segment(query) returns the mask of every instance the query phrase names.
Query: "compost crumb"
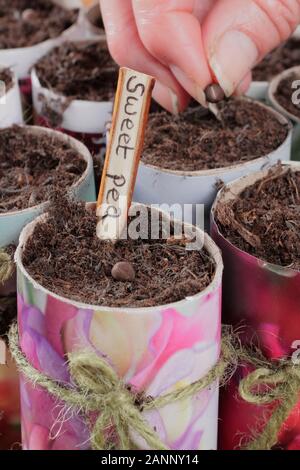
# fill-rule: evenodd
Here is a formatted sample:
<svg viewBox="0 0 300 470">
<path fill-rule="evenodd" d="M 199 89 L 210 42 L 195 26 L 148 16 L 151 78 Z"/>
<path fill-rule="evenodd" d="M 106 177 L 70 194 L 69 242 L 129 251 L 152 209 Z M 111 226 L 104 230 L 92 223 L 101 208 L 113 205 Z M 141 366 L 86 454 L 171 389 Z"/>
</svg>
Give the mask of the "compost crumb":
<svg viewBox="0 0 300 470">
<path fill-rule="evenodd" d="M 276 91 L 275 97 L 279 104 L 286 110 L 296 117 L 300 118 L 300 111 L 299 92 L 296 91 L 299 89 L 299 84 L 296 89 L 292 87 L 293 83 L 300 80 L 300 74 L 293 73 L 292 75 L 287 77 L 280 82 Z M 295 96 L 298 102 L 298 104 L 292 99 L 295 92 L 298 94 Z"/>
<path fill-rule="evenodd" d="M 267 176 L 246 189 L 236 199 L 225 204 L 220 202 L 216 207 L 215 218 L 221 232 L 231 243 L 242 250 L 267 262 L 297 270 L 300 270 L 300 172 L 294 172 L 289 168 L 279 164 L 270 170 Z"/>
<path fill-rule="evenodd" d="M 5 93 L 7 93 L 13 86 L 13 75 L 12 71 L 8 68 L 4 68 L 0 70 L 0 82 L 1 82 L 5 84 Z"/>
<path fill-rule="evenodd" d="M 66 97 L 77 99 L 92 101 L 110 101 L 114 99 L 117 84 L 118 74 L 118 68 L 109 53 L 106 45 L 101 42 L 92 42 L 82 41 L 80 42 L 67 42 L 55 48 L 43 57 L 35 66 L 36 72 L 42 86 Z"/>
<path fill-rule="evenodd" d="M 272 78 L 285 70 L 300 64 L 300 39 L 292 37 L 287 42 L 280 46 L 265 57 L 263 61 L 254 68 L 253 73 L 253 80 L 258 81 L 268 81 L 272 79 Z"/>
<path fill-rule="evenodd" d="M 193 171 L 220 168 L 252 160 L 268 154 L 278 148 L 284 141 L 288 132 L 288 125 L 281 124 L 269 110 L 249 100 L 235 99 L 218 105 L 221 117 L 221 122 L 217 120 L 213 114 L 200 107 L 191 108 L 177 116 L 164 112 L 153 113 L 150 116 L 146 133 L 144 149 L 142 158 L 144 163 L 157 166 L 165 169 L 183 171 Z"/>
<path fill-rule="evenodd" d="M 25 209 L 47 201 L 52 192 L 60 188 L 66 189 L 78 181 L 86 169 L 87 164 L 78 152 L 69 145 L 44 133 L 37 135 L 30 132 L 29 128 L 23 128 L 19 126 L 14 126 L 0 130 L 0 214 L 12 211 Z"/>
<path fill-rule="evenodd" d="M 46 221 L 37 224 L 33 233 L 26 244 L 23 254 L 23 264 L 30 275 L 39 283 L 52 292 L 67 298 L 84 303 L 112 307 L 148 307 L 162 305 L 178 301 L 201 292 L 211 283 L 216 269 L 214 261 L 205 249 L 198 251 L 187 250 L 183 242 L 175 240 L 171 243 L 162 238 L 157 240 L 120 240 L 115 243 L 101 240 L 96 235 L 97 218 L 94 211 L 86 209 L 83 203 L 76 203 L 57 196 L 51 205 L 49 216 Z M 111 269 L 119 262 L 126 262 L 131 264 L 135 272 L 135 278 L 130 282 L 114 280 Z"/>
<path fill-rule="evenodd" d="M 64 31 L 76 22 L 78 14 L 76 10 L 67 10 L 55 4 L 49 0 L 0 0 L 0 49 L 6 49 L 32 46 L 46 40 L 58 37 Z"/>
</svg>

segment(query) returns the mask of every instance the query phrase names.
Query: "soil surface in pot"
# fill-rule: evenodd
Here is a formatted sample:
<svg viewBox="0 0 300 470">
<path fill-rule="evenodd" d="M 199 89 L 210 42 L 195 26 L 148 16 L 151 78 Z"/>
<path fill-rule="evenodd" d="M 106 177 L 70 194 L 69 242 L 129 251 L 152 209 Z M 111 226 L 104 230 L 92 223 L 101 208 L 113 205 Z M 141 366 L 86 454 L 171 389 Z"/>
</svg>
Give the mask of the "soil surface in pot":
<svg viewBox="0 0 300 470">
<path fill-rule="evenodd" d="M 7 93 L 13 86 L 13 75 L 12 71 L 8 68 L 5 68 L 0 70 L 0 82 L 3 82 L 5 85 L 5 93 Z M 2 96 L 1 94 L 0 98 Z"/>
<path fill-rule="evenodd" d="M 222 121 L 217 120 L 214 115 L 201 107 L 190 108 L 176 117 L 166 112 L 151 113 L 148 124 L 142 160 L 146 164 L 154 165 L 165 169 L 181 171 L 195 171 L 225 167 L 255 159 L 267 155 L 279 147 L 284 141 L 288 133 L 288 127 L 280 123 L 271 111 L 252 101 L 237 99 L 222 103 L 219 107 Z"/>
<path fill-rule="evenodd" d="M 65 189 L 76 183 L 86 170 L 87 164 L 78 152 L 69 145 L 42 132 L 38 135 L 30 132 L 25 128 L 15 126 L 0 130 L 0 213 L 25 209 L 36 205 L 48 200 L 50 194 L 59 188 Z"/>
<path fill-rule="evenodd" d="M 238 248 L 267 262 L 294 269 L 300 270 L 300 172 L 293 172 L 290 168 L 278 165 L 270 170 L 267 176 L 244 190 L 236 199 L 225 204 L 220 202 L 216 207 L 215 219 L 223 236 Z"/>
<path fill-rule="evenodd" d="M 210 284 L 216 270 L 215 263 L 205 249 L 198 251 L 187 250 L 185 239 L 175 240 L 171 232 L 171 239 L 141 240 L 120 240 L 115 243 L 98 239 L 96 232 L 97 217 L 94 210 L 86 210 L 84 204 L 61 200 L 57 195 L 57 200 L 53 202 L 47 221 L 38 223 L 24 250 L 23 263 L 30 275 L 39 283 L 52 292 L 76 301 L 110 307 L 148 307 L 162 305 L 178 301 L 201 292 Z M 117 281 L 112 274 L 112 269 L 117 262 L 130 262 L 135 272 L 134 281 Z"/>
<path fill-rule="evenodd" d="M 300 88 L 299 84 L 296 88 L 293 88 L 293 83 L 297 80 L 300 84 L 300 75 L 293 73 L 291 76 L 287 77 L 280 82 L 276 91 L 275 97 L 278 102 L 283 108 L 296 117 L 300 118 L 300 91 L 299 93 Z"/>
<path fill-rule="evenodd" d="M 270 53 L 265 58 L 261 63 L 257 65 L 253 72 L 253 80 L 258 81 L 268 81 L 278 74 L 289 68 L 300 65 L 300 38 L 291 38 L 284 44 Z"/>
<path fill-rule="evenodd" d="M 62 32 L 70 27 L 77 19 L 78 11 L 66 10 L 48 0 L 0 0 L 0 49 L 6 49 L 32 46 L 49 39 L 58 37 Z"/>
<path fill-rule="evenodd" d="M 106 46 L 99 42 L 95 43 L 81 42 L 67 42 L 55 48 L 42 58 L 35 66 L 36 72 L 42 86 L 55 92 L 71 99 L 75 99 L 93 101 L 110 101 L 114 99 L 118 76 L 118 69 L 110 55 Z"/>
</svg>

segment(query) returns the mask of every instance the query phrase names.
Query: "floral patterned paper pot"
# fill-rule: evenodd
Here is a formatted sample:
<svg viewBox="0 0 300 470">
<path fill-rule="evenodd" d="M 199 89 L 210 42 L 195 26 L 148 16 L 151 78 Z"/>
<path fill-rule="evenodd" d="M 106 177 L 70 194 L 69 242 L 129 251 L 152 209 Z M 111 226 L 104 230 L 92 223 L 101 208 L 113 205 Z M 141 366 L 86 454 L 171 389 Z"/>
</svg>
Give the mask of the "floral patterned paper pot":
<svg viewBox="0 0 300 470">
<path fill-rule="evenodd" d="M 185 220 L 190 223 L 195 223 L 196 217 L 199 224 L 203 219 L 203 205 L 205 214 L 205 224 L 209 226 L 209 212 L 212 204 L 217 193 L 217 186 L 220 181 L 227 183 L 247 174 L 253 173 L 269 165 L 275 164 L 279 160 L 290 160 L 292 128 L 287 119 L 277 112 L 261 103 L 256 102 L 258 106 L 268 109 L 283 126 L 288 126 L 289 131 L 283 143 L 275 150 L 269 154 L 244 162 L 230 165 L 226 167 L 196 171 L 186 171 L 168 170 L 154 165 L 146 164 L 142 160 L 139 166 L 137 181 L 134 194 L 134 200 L 146 204 L 167 204 L 171 206 L 175 204 L 184 205 L 198 204 L 197 214 L 195 210 L 187 213 Z M 175 217 L 181 218 L 181 210 L 178 214 L 175 209 Z"/>
<path fill-rule="evenodd" d="M 271 82 L 268 91 L 268 99 L 272 106 L 276 109 L 283 115 L 292 121 L 294 125 L 293 136 L 293 159 L 300 161 L 300 112 L 292 103 L 292 99 L 296 99 L 299 105 L 299 82 L 297 83 L 300 79 L 300 63 L 299 66 L 294 67 L 285 71 L 274 78 Z M 282 82 L 284 83 L 287 89 L 285 92 L 285 99 L 290 93 L 290 99 L 291 103 L 287 105 L 277 98 L 277 93 Z M 279 91 L 281 95 L 283 90 Z M 295 113 L 293 113 L 293 108 L 295 109 Z"/>
<path fill-rule="evenodd" d="M 58 380 L 69 381 L 65 354 L 83 349 L 91 349 L 107 360 L 121 378 L 136 389 L 154 397 L 195 381 L 204 376 L 218 359 L 220 350 L 221 320 L 221 294 L 222 262 L 219 250 L 209 237 L 205 235 L 205 247 L 216 262 L 217 268 L 213 279 L 207 289 L 197 295 L 173 304 L 149 308 L 112 308 L 83 304 L 63 298 L 45 289 L 31 278 L 22 263 L 22 254 L 37 221 L 33 221 L 23 230 L 15 257 L 18 268 L 18 319 L 20 335 L 20 345 L 28 360 L 38 369 Z M 144 412 L 145 418 L 155 429 L 166 446 L 175 449 L 215 449 L 217 440 L 218 402 L 218 385 L 214 384 L 196 396 L 158 410 Z M 23 445 L 25 449 L 89 449 L 89 432 L 82 417 L 75 415 L 57 427 L 60 406 L 43 390 L 33 387 L 26 379 L 21 382 L 23 434 Z M 141 449 L 145 446 L 137 439 L 136 443 Z M 41 222 L 47 218 L 46 214 L 37 219 Z"/>
<path fill-rule="evenodd" d="M 220 191 L 212 210 L 212 224 L 211 229 L 212 237 L 221 249 L 224 261 L 223 316 L 223 321 L 238 327 L 242 334 L 243 341 L 247 344 L 258 341 L 259 347 L 268 358 L 274 360 L 292 355 L 296 351 L 295 341 L 300 340 L 300 272 L 295 269 L 281 267 L 264 261 L 239 249 L 223 236 L 215 220 L 216 209 L 221 204 L 233 200 L 247 188 L 268 175 L 267 169 L 232 182 Z M 273 407 L 258 406 L 247 403 L 238 397 L 238 383 L 252 370 L 246 367 L 241 367 L 236 374 L 227 388 L 222 392 L 220 424 L 220 445 L 222 449 L 234 449 L 238 447 L 248 439 L 251 431 L 256 432 L 263 428 L 266 418 Z M 278 446 L 287 449 L 299 448 L 300 426 L 300 400 L 299 405 L 291 414 L 278 436 Z M 300 172 L 300 163 L 293 162 L 283 164 L 296 172 Z"/>
<path fill-rule="evenodd" d="M 0 85 L 4 87 L 3 94 L 1 89 L 0 106 L 0 127 L 3 128 L 9 126 L 13 124 L 23 124 L 23 115 L 22 110 L 20 93 L 19 86 L 18 82 L 12 70 L 0 65 Z M 5 74 L 5 77 L 2 75 Z"/>
<path fill-rule="evenodd" d="M 24 126 L 25 131 L 34 135 L 48 136 L 53 137 L 54 140 L 65 143 L 77 151 L 87 164 L 84 172 L 78 180 L 69 190 L 74 196 L 80 200 L 89 201 L 94 201 L 96 197 L 94 179 L 92 158 L 88 150 L 84 145 L 73 138 L 56 131 L 35 126 Z M 47 203 L 43 203 L 23 210 L 0 213 L 0 247 L 5 247 L 10 244 L 17 243 L 19 235 L 23 227 L 44 211 L 47 207 Z"/>
</svg>

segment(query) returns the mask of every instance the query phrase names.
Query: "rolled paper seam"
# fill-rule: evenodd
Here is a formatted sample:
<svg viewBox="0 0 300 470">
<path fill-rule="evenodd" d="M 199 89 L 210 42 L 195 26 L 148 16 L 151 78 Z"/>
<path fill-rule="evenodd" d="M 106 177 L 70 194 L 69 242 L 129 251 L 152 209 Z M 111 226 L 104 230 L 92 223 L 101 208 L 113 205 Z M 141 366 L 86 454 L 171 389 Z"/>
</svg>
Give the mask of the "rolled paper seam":
<svg viewBox="0 0 300 470">
<path fill-rule="evenodd" d="M 225 183 L 227 183 L 245 175 L 250 174 L 277 163 L 278 160 L 289 160 L 291 151 L 292 127 L 288 120 L 279 113 L 271 108 L 267 107 L 282 124 L 287 126 L 289 130 L 288 134 L 282 145 L 268 155 L 249 161 L 222 168 L 196 171 L 190 172 L 169 170 L 146 164 L 141 161 L 138 173 L 134 196 L 134 201 L 146 204 L 166 204 L 172 207 L 176 218 L 182 217 L 182 205 L 193 205 L 193 211 L 187 210 L 185 214 L 185 222 L 203 222 L 203 213 L 204 211 L 206 220 L 209 220 L 209 213 L 215 197 L 217 193 L 217 184 L 220 180 Z M 266 107 L 264 104 L 258 102 L 259 106 Z M 194 207 L 197 203 L 198 207 Z"/>
<path fill-rule="evenodd" d="M 15 259 L 18 267 L 18 288 L 19 304 L 18 321 L 20 333 L 20 345 L 29 362 L 36 368 L 53 378 L 69 382 L 69 378 L 65 355 L 74 352 L 88 349 L 105 358 L 121 379 L 138 391 L 143 391 L 146 396 L 156 397 L 190 384 L 203 377 L 218 361 L 220 350 L 221 322 L 221 286 L 223 266 L 219 250 L 208 235 L 201 233 L 205 247 L 216 262 L 216 273 L 208 288 L 197 295 L 172 304 L 148 308 L 110 308 L 103 306 L 87 305 L 64 298 L 47 290 L 31 278 L 22 263 L 22 252 L 37 222 L 42 222 L 48 216 L 45 214 L 25 228 L 21 235 Z M 174 449 L 215 449 L 217 444 L 218 400 L 218 384 L 216 383 L 193 397 L 154 410 L 144 411 L 143 415 L 151 427 L 155 430 L 166 447 Z M 21 391 L 22 397 L 23 443 L 24 449 L 89 449 L 89 430 L 84 423 L 81 416 L 69 416 L 61 422 L 60 406 L 44 390 L 32 387 L 27 380 L 22 380 Z M 131 437 L 138 448 L 147 448 L 146 444 L 136 436 L 133 429 Z"/>
<path fill-rule="evenodd" d="M 29 133 L 40 134 L 47 135 L 66 143 L 79 152 L 79 153 L 86 162 L 87 166 L 83 174 L 75 184 L 68 189 L 68 192 L 74 196 L 77 199 L 89 202 L 90 201 L 95 201 L 96 197 L 94 177 L 92 157 L 86 146 L 75 139 L 60 132 L 35 126 L 25 126 Z M 16 242 L 17 244 L 20 233 L 24 226 L 33 220 L 39 215 L 47 209 L 48 202 L 47 202 L 25 209 L 18 211 L 11 211 L 6 213 L 0 214 L 0 247 L 4 247 Z"/>
<path fill-rule="evenodd" d="M 67 98 L 43 87 L 40 81 L 34 68 L 31 73 L 33 102 L 35 118 L 36 123 L 49 127 L 52 126 L 43 114 L 43 104 L 46 103 L 51 107 L 51 102 L 61 105 L 62 120 L 59 125 L 59 129 L 83 141 L 93 153 L 97 152 L 104 153 L 106 144 L 106 125 L 110 122 L 112 117 L 113 103 L 110 101 L 103 101 L 73 100 L 69 103 Z"/>
<path fill-rule="evenodd" d="M 223 320 L 232 325 L 242 327 L 244 344 L 252 343 L 254 339 L 258 340 L 259 346 L 268 359 L 278 359 L 292 355 L 296 350 L 295 341 L 300 341 L 300 327 L 299 323 L 300 307 L 300 272 L 292 269 L 271 264 L 245 252 L 235 246 L 223 236 L 218 227 L 215 218 L 216 206 L 223 201 L 227 201 L 234 198 L 246 188 L 268 174 L 268 168 L 232 182 L 219 192 L 211 212 L 211 235 L 221 250 L 225 266 L 223 294 Z M 236 398 L 239 382 L 254 370 L 250 367 L 241 367 L 227 388 L 221 395 L 220 444 L 222 449 L 234 449 L 240 446 L 242 434 L 247 442 L 251 436 L 250 431 L 261 432 L 274 405 L 263 407 L 257 406 Z M 285 448 L 289 448 L 293 440 L 300 436 L 300 396 L 299 402 L 284 425 L 278 438 L 279 444 Z M 300 164 L 295 162 L 283 162 L 294 171 L 300 171 Z"/>
<path fill-rule="evenodd" d="M 269 81 L 261 81 L 253 80 L 251 84 L 249 89 L 246 94 L 248 97 L 262 101 L 266 101 L 268 98 L 268 91 L 270 83 Z M 293 35 L 293 37 L 300 39 L 300 26 L 298 26 Z"/>
<path fill-rule="evenodd" d="M 13 124 L 23 124 L 23 116 L 20 91 L 18 81 L 16 78 L 15 74 L 12 70 L 12 75 L 13 83 L 12 87 L 0 98 L 0 128 L 8 127 Z M 0 64 L 0 71 L 7 67 Z"/>
</svg>

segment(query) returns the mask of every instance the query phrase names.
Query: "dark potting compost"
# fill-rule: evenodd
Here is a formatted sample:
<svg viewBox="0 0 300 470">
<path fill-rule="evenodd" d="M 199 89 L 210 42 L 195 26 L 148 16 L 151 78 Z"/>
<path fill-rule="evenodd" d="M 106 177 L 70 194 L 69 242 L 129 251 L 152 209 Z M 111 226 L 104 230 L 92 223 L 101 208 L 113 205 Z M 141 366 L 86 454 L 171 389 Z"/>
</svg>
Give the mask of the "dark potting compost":
<svg viewBox="0 0 300 470">
<path fill-rule="evenodd" d="M 70 187 L 78 181 L 86 169 L 87 165 L 81 155 L 68 144 L 43 133 L 38 134 L 30 133 L 28 129 L 17 126 L 0 130 L 0 213 L 25 209 L 47 201 L 52 191 L 60 188 L 65 189 Z"/>
<path fill-rule="evenodd" d="M 278 165 L 269 171 L 267 176 L 244 190 L 235 200 L 226 203 L 218 202 L 215 213 L 215 219 L 223 236 L 238 248 L 267 262 L 285 267 L 300 270 L 300 172 L 293 172 L 290 168 Z"/>
<path fill-rule="evenodd" d="M 146 135 L 142 160 L 146 164 L 154 165 L 165 169 L 183 171 L 195 171 L 220 168 L 252 160 L 266 155 L 278 148 L 284 141 L 288 132 L 287 126 L 281 124 L 269 110 L 251 101 L 238 99 L 220 103 L 219 106 L 221 121 L 217 120 L 214 115 L 201 107 L 191 108 L 177 116 L 164 112 L 150 114 Z"/>
<path fill-rule="evenodd" d="M 299 91 L 300 89 L 299 84 L 297 88 L 293 88 L 293 84 L 296 80 L 300 83 L 300 76 L 295 73 L 294 72 L 291 76 L 287 77 L 280 82 L 276 91 L 275 97 L 279 104 L 287 111 L 296 117 L 300 118 L 300 95 Z"/>
<path fill-rule="evenodd" d="M 187 250 L 184 241 L 173 238 L 171 229 L 171 239 L 143 240 L 134 240 L 130 239 L 114 242 L 101 240 L 96 235 L 97 220 L 95 211 L 85 209 L 84 204 L 63 200 L 58 195 L 50 208 L 49 216 L 45 222 L 39 222 L 26 244 L 23 254 L 23 263 L 29 274 L 44 287 L 55 293 L 67 298 L 89 304 L 111 307 L 148 307 L 162 305 L 178 301 L 201 292 L 210 284 L 216 269 L 214 261 L 205 249 L 198 251 Z"/>
<path fill-rule="evenodd" d="M 4 83 L 5 87 L 5 93 L 7 93 L 13 86 L 13 75 L 12 71 L 8 68 L 4 68 L 0 70 L 0 83 Z"/>
<path fill-rule="evenodd" d="M 55 48 L 42 58 L 35 66 L 36 72 L 42 86 L 55 92 L 60 95 L 74 99 L 93 101 L 110 101 L 114 99 L 118 76 L 118 70 L 116 65 L 110 55 L 106 46 L 102 43 L 91 43 L 85 41 L 81 42 L 67 42 Z"/>
<path fill-rule="evenodd" d="M 0 49 L 5 49 L 27 47 L 37 44 L 49 39 L 58 37 L 61 33 L 75 23 L 78 14 L 77 11 L 66 10 L 48 0 L 0 0 Z"/>
<path fill-rule="evenodd" d="M 253 72 L 253 80 L 258 81 L 268 81 L 278 74 L 289 68 L 300 65 L 300 39 L 294 37 L 289 39 L 286 43 L 282 45 L 267 55 L 261 63 L 257 65 Z"/>
</svg>

